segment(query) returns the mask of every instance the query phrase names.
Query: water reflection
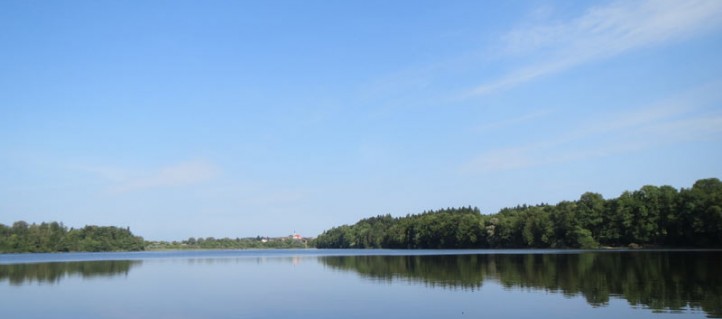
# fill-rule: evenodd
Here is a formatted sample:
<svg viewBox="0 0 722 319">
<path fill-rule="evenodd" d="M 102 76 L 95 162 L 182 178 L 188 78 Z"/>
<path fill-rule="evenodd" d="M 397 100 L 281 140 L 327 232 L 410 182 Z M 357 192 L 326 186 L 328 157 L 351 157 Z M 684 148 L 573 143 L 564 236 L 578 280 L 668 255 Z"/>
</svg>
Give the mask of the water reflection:
<svg viewBox="0 0 722 319">
<path fill-rule="evenodd" d="M 690 308 L 703 310 L 711 317 L 722 318 L 722 252 L 602 252 L 576 254 L 535 254 L 412 256 L 337 256 L 319 257 L 322 263 L 334 269 L 353 271 L 368 279 L 390 281 L 397 280 L 418 282 L 428 286 L 455 289 L 478 290 L 487 279 L 497 281 L 509 289 L 529 289 L 563 293 L 567 295 L 581 295 L 593 306 L 606 306 L 612 296 L 626 299 L 631 305 L 644 307 L 663 312 L 683 311 Z"/>
<path fill-rule="evenodd" d="M 217 257 L 201 258 L 191 258 L 180 260 L 183 262 L 193 265 L 199 264 L 200 265 L 229 264 L 246 264 L 251 263 L 255 264 L 276 263 L 288 263 L 294 265 L 299 265 L 303 259 L 309 257 L 293 256 L 284 257 L 272 256 L 271 257 L 265 256 L 260 257 L 238 257 L 234 258 L 230 257 L 221 258 Z"/>
<path fill-rule="evenodd" d="M 111 277 L 123 275 L 127 275 L 132 267 L 140 265 L 143 262 L 139 260 L 116 260 L 112 261 L 61 262 L 43 263 L 9 264 L 0 264 L 0 282 L 8 280 L 11 285 L 18 286 L 34 282 L 55 284 L 65 277 L 78 275 L 84 278 L 107 277 Z"/>
</svg>

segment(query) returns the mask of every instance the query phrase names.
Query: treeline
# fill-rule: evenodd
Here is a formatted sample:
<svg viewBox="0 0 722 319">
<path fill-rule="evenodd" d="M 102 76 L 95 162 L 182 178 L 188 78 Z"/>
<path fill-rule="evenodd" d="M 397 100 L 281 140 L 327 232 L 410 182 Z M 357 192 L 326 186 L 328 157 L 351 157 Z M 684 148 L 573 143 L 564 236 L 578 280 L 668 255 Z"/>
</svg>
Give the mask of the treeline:
<svg viewBox="0 0 722 319">
<path fill-rule="evenodd" d="M 492 215 L 482 215 L 478 208 L 466 207 L 444 209 L 396 218 L 389 215 L 382 215 L 361 220 L 355 224 L 331 228 L 316 238 L 315 245 L 319 248 L 395 248 L 424 249 L 447 248 L 596 248 L 602 246 L 627 246 L 722 247 L 722 182 L 716 178 L 698 180 L 691 188 L 678 190 L 670 186 L 645 186 L 633 192 L 627 191 L 617 198 L 605 199 L 599 193 L 586 192 L 577 201 L 564 201 L 554 205 L 543 204 L 532 206 L 526 205 L 503 209 Z"/>
<path fill-rule="evenodd" d="M 80 229 L 68 228 L 61 223 L 55 222 L 36 224 L 29 224 L 24 221 L 17 221 L 11 226 L 0 224 L 0 253 L 22 253 L 29 252 L 33 253 L 54 252 L 89 252 L 112 251 L 136 251 L 144 249 L 145 243 L 142 237 L 134 236 L 129 228 L 122 228 L 111 226 L 86 226 Z"/>
<path fill-rule="evenodd" d="M 146 249 L 151 250 L 184 249 L 278 249 L 301 248 L 308 248 L 307 241 L 303 240 L 294 239 L 290 237 L 268 238 L 257 236 L 259 237 L 237 238 L 216 238 L 212 237 L 202 238 L 198 238 L 192 237 L 186 240 L 180 241 L 149 241 L 146 245 Z"/>
</svg>

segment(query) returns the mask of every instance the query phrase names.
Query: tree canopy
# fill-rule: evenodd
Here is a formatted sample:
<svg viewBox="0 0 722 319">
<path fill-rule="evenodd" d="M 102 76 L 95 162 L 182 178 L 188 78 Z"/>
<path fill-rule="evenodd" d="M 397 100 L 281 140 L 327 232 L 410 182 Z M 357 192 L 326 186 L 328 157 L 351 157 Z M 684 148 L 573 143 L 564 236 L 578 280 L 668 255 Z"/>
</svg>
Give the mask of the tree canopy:
<svg viewBox="0 0 722 319">
<path fill-rule="evenodd" d="M 61 223 L 55 222 L 36 224 L 29 224 L 24 221 L 17 221 L 11 226 L 0 224 L 0 253 L 43 252 L 59 252 L 82 251 L 89 252 L 112 251 L 136 251 L 144 249 L 144 241 L 142 237 L 133 235 L 129 228 L 122 228 L 111 226 L 88 226 L 78 229 L 69 229 Z"/>
<path fill-rule="evenodd" d="M 606 200 L 598 193 L 586 192 L 577 201 L 564 201 L 556 204 L 524 205 L 502 209 L 495 214 L 483 215 L 478 208 L 466 207 L 441 209 L 403 217 L 384 215 L 363 219 L 353 225 L 344 225 L 328 229 L 315 239 L 315 246 L 321 248 L 543 248 L 594 248 L 602 246 L 649 246 L 722 247 L 722 182 L 716 178 L 697 180 L 691 188 L 678 190 L 670 186 L 645 186 L 635 191 L 626 191 L 616 198 Z"/>
</svg>

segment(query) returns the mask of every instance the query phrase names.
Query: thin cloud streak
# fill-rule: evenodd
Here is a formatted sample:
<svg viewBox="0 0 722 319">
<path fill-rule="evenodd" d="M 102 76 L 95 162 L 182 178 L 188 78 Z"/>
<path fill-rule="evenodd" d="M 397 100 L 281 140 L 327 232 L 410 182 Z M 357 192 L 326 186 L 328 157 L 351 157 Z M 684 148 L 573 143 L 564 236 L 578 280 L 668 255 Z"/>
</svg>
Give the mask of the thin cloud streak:
<svg viewBox="0 0 722 319">
<path fill-rule="evenodd" d="M 145 176 L 124 182 L 117 186 L 112 190 L 116 193 L 124 193 L 134 191 L 157 188 L 177 187 L 190 185 L 206 181 L 211 179 L 217 175 L 218 171 L 216 167 L 208 163 L 196 161 L 184 162 L 162 168 L 157 171 Z"/>
<path fill-rule="evenodd" d="M 150 189 L 169 188 L 193 185 L 213 179 L 218 175 L 219 169 L 214 165 L 210 163 L 202 161 L 187 161 L 165 166 L 150 172 L 140 172 L 111 167 L 102 167 L 96 166 L 83 168 L 84 171 L 92 173 L 104 180 L 110 182 L 109 192 L 113 194 L 121 194 Z"/>
<path fill-rule="evenodd" d="M 485 131 L 496 130 L 524 123 L 542 118 L 555 112 L 552 110 L 544 110 L 544 109 L 522 115 L 514 118 L 498 121 L 493 122 L 481 125 L 475 128 L 474 127 L 474 131 Z"/>
<path fill-rule="evenodd" d="M 648 107 L 614 114 L 607 116 L 597 116 L 593 122 L 582 123 L 578 127 L 570 128 L 569 133 L 530 144 L 489 150 L 462 165 L 461 171 L 468 173 L 487 173 L 534 167 L 585 160 L 643 150 L 659 146 L 706 139 L 722 138 L 722 114 L 718 106 L 722 101 L 722 82 L 705 85 Z"/>
<path fill-rule="evenodd" d="M 648 1 L 622 1 L 590 9 L 577 19 L 563 23 L 531 26 L 510 31 L 504 38 L 505 45 L 503 50 L 508 58 L 515 58 L 521 56 L 528 56 L 539 61 L 519 68 L 500 78 L 476 87 L 468 92 L 466 96 L 484 95 L 509 88 L 586 63 L 615 56 L 633 50 L 678 40 L 701 34 L 722 25 L 722 1 L 710 0 L 686 1 Z"/>
</svg>

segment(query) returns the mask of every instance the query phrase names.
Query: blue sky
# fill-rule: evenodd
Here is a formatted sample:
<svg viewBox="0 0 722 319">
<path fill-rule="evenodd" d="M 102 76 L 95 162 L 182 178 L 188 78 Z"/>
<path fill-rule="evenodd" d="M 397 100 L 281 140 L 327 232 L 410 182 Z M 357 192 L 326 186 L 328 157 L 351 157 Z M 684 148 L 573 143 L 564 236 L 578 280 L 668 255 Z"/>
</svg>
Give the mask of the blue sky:
<svg viewBox="0 0 722 319">
<path fill-rule="evenodd" d="M 432 209 L 472 205 L 489 214 L 509 206 L 574 200 L 588 190 L 610 198 L 648 184 L 690 187 L 695 180 L 722 175 L 722 1 L 363 1 L 0 1 L 0 223 L 59 221 L 76 228 L 87 224 L 127 226 L 147 239 L 178 240 L 192 236 L 237 237 L 298 233 L 314 236 L 329 228 L 379 214 L 405 215 Z"/>
</svg>

